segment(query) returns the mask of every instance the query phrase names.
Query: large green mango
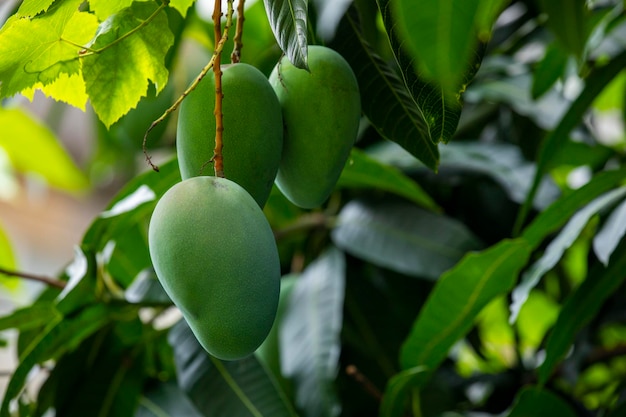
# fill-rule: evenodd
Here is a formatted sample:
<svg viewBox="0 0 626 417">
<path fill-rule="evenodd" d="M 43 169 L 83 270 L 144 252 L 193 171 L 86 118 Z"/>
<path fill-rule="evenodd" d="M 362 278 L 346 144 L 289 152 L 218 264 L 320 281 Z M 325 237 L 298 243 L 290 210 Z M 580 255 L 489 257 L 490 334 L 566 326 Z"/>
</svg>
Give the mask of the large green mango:
<svg viewBox="0 0 626 417">
<path fill-rule="evenodd" d="M 270 75 L 270 82 L 276 93 L 282 106 L 285 131 L 283 154 L 276 180 L 277 186 L 290 201 L 303 208 L 312 208 L 320 205 L 327 199 L 334 187 L 346 162 L 357 135 L 361 111 L 359 90 L 356 78 L 351 68 L 342 56 L 333 50 L 322 46 L 309 46 L 308 51 L 308 61 L 310 72 L 295 67 L 283 56 Z"/>
<path fill-rule="evenodd" d="M 282 115 L 279 102 L 266 77 L 256 68 L 247 64 L 222 65 L 222 90 L 224 95 L 222 102 L 223 124 L 223 148 L 224 176 L 240 185 L 250 193 L 262 208 L 270 193 L 277 171 L 281 156 L 283 137 Z M 215 84 L 212 71 L 198 85 L 182 103 L 177 126 L 177 151 L 182 179 L 198 176 L 214 174 L 213 165 L 209 162 L 214 155 L 216 126 L 214 112 L 215 102 Z"/>
<path fill-rule="evenodd" d="M 158 202 L 151 218 L 149 228 L 149 251 L 158 278 L 167 293 L 182 313 L 201 345 L 211 354 L 221 359 L 234 360 L 250 355 L 264 340 L 272 327 L 278 305 L 280 286 L 280 266 L 278 252 L 272 231 L 262 211 L 252 197 L 239 185 L 225 178 L 202 176 L 185 180 L 171 187 Z"/>
</svg>

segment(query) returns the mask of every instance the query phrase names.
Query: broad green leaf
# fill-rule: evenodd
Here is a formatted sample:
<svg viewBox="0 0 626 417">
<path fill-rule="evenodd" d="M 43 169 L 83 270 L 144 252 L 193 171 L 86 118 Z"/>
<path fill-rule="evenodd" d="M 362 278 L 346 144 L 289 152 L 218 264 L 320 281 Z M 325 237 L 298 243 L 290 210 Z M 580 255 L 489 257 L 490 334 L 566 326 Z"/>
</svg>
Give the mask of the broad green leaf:
<svg viewBox="0 0 626 417">
<path fill-rule="evenodd" d="M 59 313 L 54 304 L 43 302 L 41 303 L 36 303 L 26 307 L 14 311 L 10 314 L 6 316 L 0 317 L 0 330 L 15 329 L 20 331 L 39 327 L 43 326 L 52 321 L 56 321 L 62 318 Z"/>
<path fill-rule="evenodd" d="M 414 181 L 395 168 L 385 165 L 370 157 L 362 151 L 354 148 L 337 184 L 338 187 L 376 189 L 393 193 L 400 196 L 404 197 L 422 207 L 437 212 L 442 211 L 428 194 Z"/>
<path fill-rule="evenodd" d="M 53 133 L 45 126 L 36 121 L 23 111 L 18 108 L 5 109 L 0 107 L 0 145 L 7 154 L 15 170 L 22 173 L 35 174 L 47 182 L 50 186 L 70 191 L 77 191 L 85 189 L 88 185 L 88 181 L 63 148 Z"/>
<path fill-rule="evenodd" d="M 295 417 L 295 411 L 271 376 L 254 355 L 237 361 L 221 361 L 209 355 L 200 345 L 183 319 L 170 330 L 168 339 L 173 348 L 179 386 L 203 415 L 208 416 L 237 417 L 251 415 L 255 417 L 269 416 L 276 417 Z"/>
<path fill-rule="evenodd" d="M 104 21 L 112 15 L 117 13 L 131 6 L 134 0 L 89 0 L 89 7 L 92 12 L 97 16 L 100 21 Z"/>
<path fill-rule="evenodd" d="M 530 350 L 530 354 L 535 354 L 540 347 L 548 331 L 555 324 L 561 306 L 542 290 L 533 290 L 529 295 L 528 299 L 520 311 L 516 324 L 519 335 L 519 339 L 518 346 L 522 356 Z"/>
<path fill-rule="evenodd" d="M 153 3 L 135 2 L 129 7 L 112 16 L 100 25 L 98 36 L 90 47 L 102 52 L 88 54 L 83 58 L 82 67 L 87 92 L 93 107 L 100 120 L 108 127 L 137 105 L 141 97 L 147 96 L 149 81 L 155 84 L 157 94 L 164 88 L 168 80 L 168 71 L 164 64 L 166 53 L 173 44 L 174 38 L 169 28 L 166 14 L 162 11 L 157 12 L 157 5 Z M 121 38 L 126 34 L 140 26 L 144 25 L 129 37 Z M 146 24 L 148 18 L 154 19 Z"/>
<path fill-rule="evenodd" d="M 188 10 L 192 5 L 195 1 L 196 0 L 170 0 L 169 5 L 171 7 L 177 10 L 184 18 L 186 15 Z"/>
<path fill-rule="evenodd" d="M 463 78 L 477 44 L 477 35 L 475 27 L 475 21 L 480 4 L 480 0 L 448 0 L 444 1 L 412 0 L 391 0 L 390 4 L 393 18 L 396 26 L 397 36 L 400 42 L 414 58 L 413 66 L 417 66 L 416 71 L 440 85 L 443 90 L 443 95 L 454 98 L 463 82 Z"/>
<path fill-rule="evenodd" d="M 525 266 L 532 250 L 531 245 L 523 238 L 512 240 L 505 240 L 483 251 L 466 255 L 455 267 L 444 274 L 437 283 L 417 318 L 409 335 L 401 348 L 400 361 L 403 369 L 409 369 L 418 366 L 424 366 L 429 370 L 434 370 L 446 357 L 450 348 L 470 330 L 477 316 L 484 307 L 497 297 L 509 291 L 515 283 L 520 270 Z"/>
<path fill-rule="evenodd" d="M 422 110 L 413 99 L 403 82 L 388 64 L 374 52 L 360 32 L 357 12 L 355 8 L 351 8 L 346 14 L 340 23 L 335 40 L 331 46 L 341 53 L 350 64 L 354 71 L 358 81 L 362 100 L 362 108 L 363 112 L 380 135 L 389 140 L 396 142 L 425 164 L 429 168 L 436 171 L 439 160 L 439 151 L 432 138 Z"/>
<path fill-rule="evenodd" d="M 485 42 L 489 41 L 491 37 L 492 27 L 500 14 L 509 4 L 509 0 L 480 0 L 476 16 L 475 25 L 480 41 Z"/>
<path fill-rule="evenodd" d="M 522 228 L 534 199 L 541 180 L 546 172 L 552 167 L 553 159 L 565 142 L 569 141 L 569 133 L 579 124 L 588 108 L 608 83 L 618 75 L 626 65 L 626 50 L 612 59 L 605 65 L 594 70 L 586 79 L 586 85 L 554 130 L 550 131 L 548 135 L 542 141 L 537 159 L 537 170 L 534 177 L 532 186 L 517 216 L 515 227 L 515 232 L 519 232 Z"/>
<path fill-rule="evenodd" d="M 88 98 L 87 94 L 85 90 L 85 85 L 81 74 L 78 73 L 70 75 L 62 73 L 55 80 L 48 84 L 37 83 L 31 88 L 22 91 L 22 95 L 26 96 L 32 103 L 36 89 L 39 90 L 45 95 L 58 101 L 63 102 L 85 111 Z"/>
<path fill-rule="evenodd" d="M 467 84 L 473 77 L 479 65 L 472 66 L 464 65 L 469 70 L 464 75 L 463 83 L 458 86 L 455 95 L 446 95 L 440 86 L 435 82 L 416 70 L 414 63 L 414 59 L 407 50 L 392 14 L 392 0 L 377 0 L 377 1 L 395 58 L 402 75 L 403 81 L 408 88 L 411 96 L 417 105 L 428 128 L 428 133 L 432 142 L 436 144 L 440 142 L 447 143 L 455 133 L 459 120 L 462 108 L 460 97 L 465 88 L 463 84 Z M 481 60 L 477 56 L 476 65 Z"/>
<path fill-rule="evenodd" d="M 111 277 L 117 283 L 123 287 L 128 287 L 139 274 L 144 270 L 152 266 L 151 259 L 149 254 L 147 237 L 145 231 L 145 224 L 141 223 L 137 223 L 126 230 L 123 234 L 118 234 L 113 241 L 114 246 L 110 258 L 104 267 L 104 269 Z"/>
<path fill-rule="evenodd" d="M 0 268 L 2 268 L 10 270 L 14 270 L 16 266 L 16 260 L 13 251 L 12 246 L 8 237 L 4 231 L 0 223 Z M 15 288 L 18 284 L 20 282 L 12 277 L 7 277 L 1 274 L 0 275 L 0 287 L 11 288 L 9 289 Z"/>
<path fill-rule="evenodd" d="M 573 244 L 589 221 L 595 214 L 604 209 L 612 206 L 618 201 L 623 199 L 626 194 L 626 187 L 622 187 L 611 191 L 599 197 L 572 216 L 566 225 L 556 238 L 552 240 L 541 257 L 526 270 L 522 276 L 520 284 L 512 291 L 512 300 L 510 308 L 511 312 L 510 322 L 513 323 L 517 318 L 518 313 L 526 301 L 531 290 L 535 287 L 542 277 L 560 261 L 565 251 Z"/>
<path fill-rule="evenodd" d="M 412 276 L 435 280 L 444 272 L 455 265 L 467 252 L 481 247 L 480 241 L 461 223 L 451 218 L 421 209 L 410 203 L 401 201 L 373 202 L 354 200 L 344 206 L 338 217 L 337 225 L 332 232 L 333 242 L 339 247 L 358 257 L 380 266 Z"/>
<path fill-rule="evenodd" d="M 596 255 L 601 262 L 606 266 L 608 266 L 609 259 L 616 248 L 626 233 L 626 201 L 624 201 L 612 212 L 597 234 L 593 237 L 593 248 Z"/>
<path fill-rule="evenodd" d="M 83 0 L 68 0 L 55 2 L 46 13 L 32 19 L 24 18 L 10 20 L 0 33 L 0 97 L 11 96 L 20 91 L 34 86 L 39 83 L 47 85 L 64 73 L 70 75 L 80 73 L 79 53 L 80 46 L 88 43 L 96 33 L 97 19 L 92 14 L 77 11 Z"/>
<path fill-rule="evenodd" d="M 531 93 L 533 98 L 536 99 L 541 96 L 550 89 L 559 78 L 564 75 L 565 68 L 568 60 L 568 56 L 557 44 L 552 44 L 547 46 L 544 57 L 541 59 L 533 72 L 533 80 Z"/>
<path fill-rule="evenodd" d="M 506 417 L 576 417 L 578 414 L 571 408 L 569 404 L 556 395 L 547 390 L 532 386 L 523 389 L 519 395 L 512 409 Z"/>
<path fill-rule="evenodd" d="M 165 382 L 157 385 L 149 390 L 141 397 L 139 407 L 134 417 L 177 417 L 181 416 L 190 417 L 205 417 L 195 407 L 186 395 L 176 383 L 172 382 Z"/>
<path fill-rule="evenodd" d="M 42 12 L 46 12 L 55 0 L 24 0 L 18 9 L 17 14 L 20 17 L 24 17 L 31 18 L 38 14 Z"/>
<path fill-rule="evenodd" d="M 55 297 L 57 308 L 63 315 L 68 315 L 87 305 L 93 304 L 97 302 L 96 291 L 96 278 L 97 270 L 95 254 L 91 251 L 83 250 L 84 248 L 74 247 L 74 258 L 71 263 L 67 266 L 63 274 L 67 279 L 66 287 Z"/>
<path fill-rule="evenodd" d="M 538 2 L 543 12 L 547 14 L 548 18 L 547 25 L 560 43 L 567 51 L 581 58 L 586 44 L 586 38 L 588 34 L 587 20 L 587 9 L 585 0 L 539 0 Z"/>
<path fill-rule="evenodd" d="M 621 245 L 621 251 L 612 257 L 612 261 L 606 269 L 601 264 L 597 264 L 589 273 L 588 277 L 566 300 L 561 310 L 556 323 L 547 340 L 545 351 L 546 356 L 538 371 L 540 384 L 546 384 L 555 366 L 567 353 L 578 331 L 593 319 L 603 305 L 604 301 L 616 291 L 626 278 L 624 272 L 626 268 L 626 258 L 624 250 L 625 245 Z"/>
<path fill-rule="evenodd" d="M 308 0 L 264 0 L 265 9 L 272 30 L 278 44 L 289 60 L 294 66 L 304 69 L 308 69 L 307 13 L 308 5 Z"/>
<path fill-rule="evenodd" d="M 344 254 L 332 247 L 305 268 L 292 290 L 279 328 L 280 356 L 282 374 L 287 378 L 293 380 L 296 406 L 307 416 L 335 416 L 339 414 L 340 406 L 333 384 L 339 369 L 339 358 L 341 351 L 341 336 L 345 287 L 345 263 Z"/>
<path fill-rule="evenodd" d="M 402 371 L 390 378 L 385 389 L 380 408 L 379 417 L 401 417 L 405 415 L 406 401 L 411 389 L 415 386 L 419 386 L 424 384 L 429 374 L 424 367 L 416 367 Z"/>
<path fill-rule="evenodd" d="M 34 340 L 21 356 L 19 363 L 8 384 L 0 410 L 0 417 L 9 417 L 9 403 L 17 396 L 24 386 L 27 377 L 35 365 L 50 359 L 58 358 L 61 354 L 77 347 L 80 343 L 107 323 L 110 319 L 107 307 L 102 304 L 97 304 L 86 309 L 74 318 L 57 319 L 50 321 L 39 337 Z"/>
</svg>

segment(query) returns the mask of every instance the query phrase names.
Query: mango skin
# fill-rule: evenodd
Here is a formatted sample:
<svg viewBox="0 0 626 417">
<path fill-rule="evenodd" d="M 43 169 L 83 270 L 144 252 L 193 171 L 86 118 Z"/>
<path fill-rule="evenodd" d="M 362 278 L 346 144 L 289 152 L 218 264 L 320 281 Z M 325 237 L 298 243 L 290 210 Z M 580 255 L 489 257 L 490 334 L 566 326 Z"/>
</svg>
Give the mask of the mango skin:
<svg viewBox="0 0 626 417">
<path fill-rule="evenodd" d="M 218 358 L 226 360 L 236 360 L 251 354 L 266 338 L 274 321 L 278 304 L 280 287 L 280 262 L 272 230 L 257 202 L 241 187 L 228 179 L 204 176 L 191 178 L 178 183 L 168 190 L 158 202 L 150 220 L 148 236 L 150 255 L 158 278 L 166 292 L 181 312 L 200 343 L 206 351 Z"/>
<path fill-rule="evenodd" d="M 361 104 L 357 80 L 349 64 L 340 54 L 326 47 L 313 45 L 308 47 L 308 61 L 310 72 L 295 67 L 283 56 L 269 77 L 270 82 L 282 106 L 285 131 L 283 154 L 275 182 L 280 190 L 292 203 L 303 208 L 313 208 L 319 206 L 328 198 L 334 187 L 349 156 L 350 151 L 356 139 L 361 115 Z"/>
<path fill-rule="evenodd" d="M 222 101 L 223 125 L 223 148 L 224 176 L 240 185 L 250 193 L 262 208 L 267 200 L 276 176 L 281 156 L 283 141 L 283 126 L 281 109 L 277 98 L 265 75 L 251 65 L 239 63 L 222 66 L 222 89 L 224 95 Z M 213 156 L 215 145 L 215 80 L 211 71 L 186 98 L 181 105 L 177 128 L 176 145 L 182 179 L 205 175 L 214 175 L 213 163 L 207 163 Z"/>
</svg>

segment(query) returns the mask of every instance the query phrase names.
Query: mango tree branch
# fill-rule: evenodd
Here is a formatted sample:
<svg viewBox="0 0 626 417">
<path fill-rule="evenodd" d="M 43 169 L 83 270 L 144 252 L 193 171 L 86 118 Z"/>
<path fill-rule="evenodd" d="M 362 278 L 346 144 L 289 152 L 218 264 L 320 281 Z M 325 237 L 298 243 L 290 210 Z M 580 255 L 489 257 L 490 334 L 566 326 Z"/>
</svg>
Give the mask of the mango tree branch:
<svg viewBox="0 0 626 417">
<path fill-rule="evenodd" d="M 221 55 L 221 51 L 216 48 L 214 53 L 215 61 L 213 67 L 215 82 L 215 105 L 214 112 L 216 125 L 214 153 L 211 159 L 214 164 L 215 177 L 224 177 L 223 158 L 222 153 L 223 125 L 222 102 L 223 95 L 222 86 Z M 214 27 L 214 37 L 217 45 L 217 39 L 219 39 L 221 34 L 221 18 L 222 14 L 221 5 L 221 0 L 215 0 L 214 5 L 213 19 Z M 232 0 L 229 4 L 229 12 L 232 7 Z"/>
<path fill-rule="evenodd" d="M 55 287 L 61 289 L 65 288 L 66 282 L 54 278 L 27 273 L 9 270 L 0 267 L 0 274 L 5 275 L 11 277 L 15 277 L 40 282 L 50 286 Z"/>
<path fill-rule="evenodd" d="M 148 135 L 158 124 L 162 122 L 179 107 L 182 102 L 197 86 L 200 82 L 213 67 L 217 57 L 216 58 L 215 52 L 208 64 L 204 67 L 196 78 L 191 84 L 167 110 L 159 118 L 152 122 L 148 129 L 146 131 L 143 138 L 142 149 L 147 162 L 153 170 L 157 172 L 159 171 L 159 167 L 153 163 L 151 157 L 147 151 L 147 139 Z M 222 51 L 228 38 L 228 32 L 232 24 L 232 9 L 230 6 L 223 32 L 215 48 L 215 51 Z"/>
<path fill-rule="evenodd" d="M 231 63 L 239 63 L 241 58 L 241 51 L 243 47 L 243 30 L 245 18 L 244 14 L 244 10 L 245 0 L 239 0 L 237 10 L 237 18 L 235 35 L 233 39 L 234 43 L 234 48 L 231 54 Z"/>
</svg>

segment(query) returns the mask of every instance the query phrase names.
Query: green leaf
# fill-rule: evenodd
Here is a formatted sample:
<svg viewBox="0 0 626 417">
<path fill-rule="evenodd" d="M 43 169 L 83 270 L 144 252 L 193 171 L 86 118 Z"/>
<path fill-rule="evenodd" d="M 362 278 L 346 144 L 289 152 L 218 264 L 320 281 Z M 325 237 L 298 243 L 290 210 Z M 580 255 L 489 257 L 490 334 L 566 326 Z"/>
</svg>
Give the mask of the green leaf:
<svg viewBox="0 0 626 417">
<path fill-rule="evenodd" d="M 477 316 L 484 307 L 497 297 L 509 291 L 515 283 L 520 270 L 525 266 L 532 250 L 531 245 L 524 239 L 505 240 L 483 251 L 466 255 L 455 267 L 444 274 L 436 284 L 415 322 L 409 335 L 401 348 L 400 359 L 403 370 L 423 365 L 429 370 L 434 370 L 445 358 L 450 348 L 470 330 Z"/>
<path fill-rule="evenodd" d="M 307 13 L 308 5 L 308 0 L 264 0 L 265 9 L 272 30 L 278 44 L 291 63 L 298 68 L 304 69 L 308 69 Z"/>
<path fill-rule="evenodd" d="M 295 412 L 268 371 L 262 366 L 254 355 L 238 361 L 221 361 L 209 355 L 200 345 L 186 323 L 182 320 L 169 331 L 168 339 L 173 348 L 179 385 L 200 412 L 207 416 L 237 417 L 251 415 L 255 417 L 269 416 L 276 417 L 295 417 Z"/>
<path fill-rule="evenodd" d="M 409 275 L 435 280 L 444 272 L 455 265 L 467 252 L 481 247 L 480 241 L 461 223 L 453 219 L 421 209 L 407 202 L 372 202 L 353 200 L 345 205 L 339 215 L 336 228 L 332 231 L 333 242 L 339 247 L 358 257 L 380 266 Z"/>
<path fill-rule="evenodd" d="M 8 237 L 4 231 L 0 223 L 0 268 L 2 268 L 10 270 L 14 270 L 16 266 L 16 261 L 10 241 Z M 9 288 L 14 288 L 19 284 L 19 280 L 14 279 L 14 277 L 8 277 L 0 274 L 0 287 Z"/>
<path fill-rule="evenodd" d="M 393 193 L 400 196 L 404 197 L 422 207 L 439 213 L 441 209 L 423 189 L 414 181 L 395 168 L 381 163 L 370 157 L 365 153 L 357 148 L 353 148 L 349 159 L 337 183 L 337 187 L 376 189 Z"/>
<path fill-rule="evenodd" d="M 45 325 L 50 322 L 59 320 L 61 316 L 55 305 L 53 303 L 41 302 L 14 311 L 10 314 L 0 318 L 0 330 L 15 329 L 20 331 L 40 327 Z"/>
<path fill-rule="evenodd" d="M 601 262 L 608 267 L 609 259 L 616 248 L 626 233 L 626 201 L 624 201 L 612 212 L 602 227 L 593 239 L 593 248 L 596 255 Z"/>
<path fill-rule="evenodd" d="M 568 55 L 559 46 L 552 44 L 547 47 L 544 57 L 538 64 L 533 72 L 533 80 L 531 93 L 534 100 L 541 96 L 551 88 L 554 84 L 564 73 L 568 59 Z"/>
<path fill-rule="evenodd" d="M 512 291 L 511 313 L 510 322 L 514 323 L 520 310 L 528 298 L 530 291 L 537 285 L 541 278 L 559 262 L 565 252 L 577 239 L 591 218 L 600 211 L 612 206 L 626 195 L 626 187 L 622 187 L 611 191 L 599 197 L 590 203 L 571 217 L 567 224 L 554 240 L 548 245 L 543 255 L 523 273 L 520 284 Z"/>
<path fill-rule="evenodd" d="M 540 384 L 546 384 L 555 366 L 567 353 L 578 331 L 593 319 L 603 305 L 604 301 L 616 291 L 626 278 L 626 255 L 623 249 L 626 245 L 622 244 L 617 256 L 612 256 L 612 261 L 606 269 L 599 263 L 589 272 L 588 277 L 566 300 L 560 312 L 556 323 L 547 340 L 545 351 L 546 356 L 538 371 Z"/>
<path fill-rule="evenodd" d="M 453 98 L 458 92 L 467 68 L 477 44 L 477 34 L 475 28 L 475 21 L 480 4 L 479 0 L 456 0 L 440 1 L 418 0 L 396 0 L 390 2 L 392 15 L 396 28 L 398 38 L 414 58 L 413 65 L 417 65 L 416 71 L 435 82 L 442 87 L 443 95 Z"/>
<path fill-rule="evenodd" d="M 177 10 L 184 18 L 186 15 L 188 10 L 192 5 L 195 1 L 196 0 L 170 0 L 169 5 L 171 7 Z"/>
<path fill-rule="evenodd" d="M 443 88 L 417 70 L 414 65 L 414 59 L 407 51 L 392 14 L 391 0 L 377 0 L 377 1 L 395 58 L 402 75 L 403 81 L 407 86 L 411 96 L 417 105 L 427 126 L 430 140 L 436 144 L 440 142 L 447 143 L 455 133 L 461 114 L 462 106 L 460 96 L 465 87 L 460 85 L 457 89 L 458 96 L 444 94 Z M 478 69 L 478 64 L 466 72 L 463 84 L 467 84 Z"/>
<path fill-rule="evenodd" d="M 151 304 L 172 305 L 171 300 L 160 283 L 153 269 L 151 268 L 143 271 L 135 278 L 130 286 L 125 290 L 125 298 L 129 303 L 146 304 Z"/>
<path fill-rule="evenodd" d="M 357 11 L 353 6 L 346 14 L 340 23 L 335 40 L 331 46 L 341 53 L 350 64 L 354 71 L 358 81 L 361 94 L 363 112 L 380 135 L 389 140 L 396 142 L 431 169 L 436 171 L 439 161 L 439 152 L 437 147 L 433 142 L 429 128 L 424 118 L 423 109 L 418 106 L 409 93 L 403 82 L 388 64 L 379 56 L 375 53 L 360 32 Z"/>
<path fill-rule="evenodd" d="M 586 2 L 585 0 L 539 0 L 539 6 L 548 16 L 547 26 L 553 33 L 562 46 L 569 52 L 581 58 L 584 50 L 588 33 L 588 20 Z"/>
<path fill-rule="evenodd" d="M 42 12 L 46 12 L 55 0 L 24 0 L 18 9 L 17 14 L 20 17 L 24 17 L 31 18 L 36 15 Z"/>
<path fill-rule="evenodd" d="M 549 391 L 536 387 L 527 387 L 522 390 L 507 417 L 552 417 L 556 416 L 563 417 L 576 417 L 577 415 L 567 402 Z"/>
<path fill-rule="evenodd" d="M 18 108 L 5 109 L 0 107 L 0 146 L 7 154 L 15 170 L 22 173 L 35 174 L 45 180 L 50 186 L 70 191 L 78 191 L 84 189 L 89 185 L 85 175 L 79 170 L 53 133 L 45 126 L 36 121 L 23 111 Z"/>
<path fill-rule="evenodd" d="M 47 85 L 56 79 L 63 73 L 70 75 L 80 73 L 79 53 L 80 45 L 84 45 L 91 40 L 97 30 L 97 19 L 92 14 L 77 11 L 83 0 L 67 0 L 57 2 L 45 13 L 32 19 L 25 18 L 9 20 L 0 32 L 0 97 L 6 97 L 38 84 Z"/>
<path fill-rule="evenodd" d="M 99 18 L 99 20 L 103 21 L 110 17 L 110 16 L 119 12 L 126 8 L 129 8 L 132 4 L 134 0 L 89 0 L 89 7 L 92 12 Z"/>
<path fill-rule="evenodd" d="M 155 3 L 135 2 L 129 7 L 112 16 L 100 25 L 98 36 L 90 47 L 102 51 L 84 56 L 82 69 L 87 91 L 94 109 L 100 120 L 108 127 L 137 105 L 141 97 L 147 96 L 149 81 L 154 82 L 157 93 L 164 88 L 168 80 L 168 71 L 164 64 L 166 53 L 173 44 L 174 38 L 169 28 L 167 16 Z M 136 28 L 140 29 L 126 37 L 122 37 Z"/>
<path fill-rule="evenodd" d="M 20 361 L 8 384 L 0 411 L 0 417 L 9 417 L 9 403 L 17 396 L 24 386 L 27 377 L 34 366 L 47 360 L 57 358 L 64 352 L 74 349 L 84 340 L 103 326 L 109 321 L 109 312 L 106 306 L 102 304 L 97 304 L 87 308 L 76 317 L 52 320 L 41 333 L 28 347 L 20 357 Z"/>
<path fill-rule="evenodd" d="M 148 390 L 140 400 L 140 404 L 135 417 L 176 417 L 180 416 L 191 417 L 205 417 L 196 408 L 179 386 L 172 382 L 167 382 L 159 384 Z"/>
<path fill-rule="evenodd" d="M 415 386 L 420 386 L 424 384 L 429 374 L 424 367 L 414 367 L 400 372 L 392 377 L 387 383 L 380 407 L 379 417 L 401 417 L 405 415 L 406 405 L 406 401 L 411 389 Z"/>
<path fill-rule="evenodd" d="M 291 292 L 279 330 L 282 375 L 294 381 L 295 401 L 298 408 L 305 410 L 307 416 L 337 416 L 340 408 L 333 384 L 339 368 L 339 356 L 341 352 L 341 341 L 340 337 L 343 319 L 343 308 L 345 288 L 345 259 L 343 254 L 334 247 L 326 251 L 303 271 Z"/>
</svg>

